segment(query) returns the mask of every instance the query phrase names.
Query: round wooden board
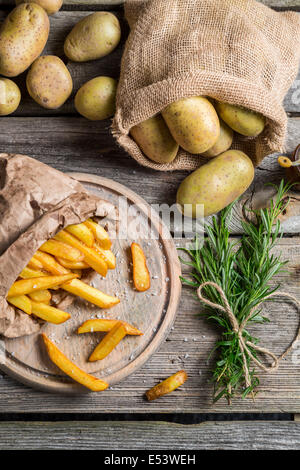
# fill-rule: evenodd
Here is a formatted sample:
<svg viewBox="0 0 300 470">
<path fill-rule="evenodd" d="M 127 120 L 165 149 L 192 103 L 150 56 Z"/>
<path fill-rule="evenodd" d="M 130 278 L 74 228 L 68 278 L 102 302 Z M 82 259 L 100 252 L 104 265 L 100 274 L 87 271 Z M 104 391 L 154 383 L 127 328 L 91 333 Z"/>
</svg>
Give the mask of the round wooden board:
<svg viewBox="0 0 300 470">
<path fill-rule="evenodd" d="M 77 298 L 66 310 L 71 314 L 71 319 L 62 325 L 44 324 L 41 330 L 47 334 L 67 356 L 83 369 L 106 381 L 112 385 L 122 380 L 142 366 L 158 348 L 167 336 L 174 321 L 180 297 L 181 283 L 179 278 L 181 271 L 176 249 L 170 233 L 159 217 L 142 198 L 124 186 L 105 178 L 87 174 L 71 173 L 70 176 L 77 179 L 91 192 L 121 208 L 119 215 L 121 221 L 127 220 L 130 232 L 126 237 L 118 236 L 112 248 L 117 257 L 117 268 L 108 272 L 106 280 L 97 275 L 92 284 L 103 291 L 119 297 L 121 301 L 119 305 L 107 310 L 103 310 Z M 39 333 L 15 339 L 5 339 L 2 343 L 5 353 L 0 355 L 0 369 L 23 383 L 48 392 L 75 393 L 89 392 L 85 388 L 69 379 L 49 360 Z M 87 359 L 104 334 L 100 333 L 91 333 L 78 335 L 76 331 L 79 325 L 89 318 L 99 317 L 125 320 L 140 329 L 145 334 L 139 337 L 127 336 L 108 357 L 101 361 L 89 363 Z M 132 241 L 138 241 L 144 249 L 151 278 L 151 288 L 145 292 L 138 292 L 133 288 L 131 268 L 130 247 Z M 130 222 L 136 221 L 138 212 L 140 236 L 131 239 Z M 120 196 L 123 202 L 119 206 Z"/>
</svg>

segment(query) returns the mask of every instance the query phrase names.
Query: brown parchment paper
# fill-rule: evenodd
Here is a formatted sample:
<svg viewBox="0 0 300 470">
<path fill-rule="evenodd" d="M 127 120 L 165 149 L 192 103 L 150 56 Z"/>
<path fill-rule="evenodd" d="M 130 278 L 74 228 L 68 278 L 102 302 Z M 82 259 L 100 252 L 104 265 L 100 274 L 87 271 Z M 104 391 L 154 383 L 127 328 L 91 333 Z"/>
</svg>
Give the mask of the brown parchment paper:
<svg viewBox="0 0 300 470">
<path fill-rule="evenodd" d="M 79 223 L 92 216 L 105 217 L 116 220 L 116 208 L 110 203 L 88 193 L 79 182 L 64 174 L 38 161 L 23 155 L 1 153 L 0 158 L 0 334 L 10 338 L 31 334 L 39 330 L 41 323 L 32 317 L 9 305 L 6 301 L 6 296 L 10 287 L 36 251 L 44 242 L 68 225 Z"/>
<path fill-rule="evenodd" d="M 283 105 L 283 99 L 297 74 L 300 55 L 300 15 L 295 12 L 277 12 L 254 0 L 126 0 L 125 5 L 125 15 L 131 30 L 123 53 L 120 78 L 117 93 L 116 111 L 112 131 L 118 143 L 140 164 L 160 171 L 179 170 L 193 170 L 205 162 L 202 156 L 190 154 L 181 149 L 173 162 L 164 164 L 153 162 L 144 155 L 129 134 L 131 128 L 160 112 L 169 104 L 182 98 L 200 95 L 209 96 L 217 100 L 246 107 L 266 116 L 267 124 L 263 133 L 255 139 L 245 138 L 236 134 L 233 147 L 245 151 L 252 159 L 255 166 L 267 155 L 284 149 L 287 125 L 287 118 Z"/>
</svg>

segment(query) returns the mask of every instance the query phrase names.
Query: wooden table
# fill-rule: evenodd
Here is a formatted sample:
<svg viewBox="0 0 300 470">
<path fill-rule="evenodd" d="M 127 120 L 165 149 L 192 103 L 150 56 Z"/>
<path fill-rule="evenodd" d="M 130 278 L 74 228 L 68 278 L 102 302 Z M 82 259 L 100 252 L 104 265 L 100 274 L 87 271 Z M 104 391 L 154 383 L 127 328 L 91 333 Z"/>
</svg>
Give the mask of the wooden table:
<svg viewBox="0 0 300 470">
<path fill-rule="evenodd" d="M 144 367 L 128 379 L 102 394 L 90 394 L 73 397 L 47 394 L 30 389 L 5 376 L 0 376 L 0 448 L 39 448 L 144 449 L 175 448 L 196 449 L 227 448 L 300 448 L 300 423 L 292 422 L 292 416 L 300 412 L 300 368 L 294 365 L 290 355 L 276 374 L 261 374 L 260 393 L 255 401 L 235 399 L 230 408 L 224 400 L 212 405 L 212 389 L 209 381 L 211 362 L 207 362 L 208 353 L 216 340 L 216 331 L 197 315 L 200 308 L 191 291 L 184 287 L 175 326 L 166 342 Z M 90 122 L 76 114 L 71 100 L 59 110 L 48 111 L 40 107 L 29 98 L 24 88 L 24 76 L 17 79 L 23 91 L 23 103 L 14 115 L 0 119 L 1 151 L 27 154 L 60 170 L 92 173 L 114 179 L 140 194 L 150 203 L 173 203 L 178 185 L 185 176 L 186 172 L 165 173 L 153 171 L 139 166 L 125 152 L 118 148 L 109 133 L 110 122 Z M 121 20 L 123 32 L 123 43 L 110 55 L 98 61 L 82 64 L 69 63 L 69 67 L 73 77 L 75 91 L 87 80 L 99 75 L 118 77 L 122 48 L 128 32 L 118 0 L 106 0 L 105 6 L 101 0 L 65 0 L 63 9 L 51 18 L 51 33 L 45 52 L 62 56 L 63 39 L 74 24 L 90 11 L 108 9 L 114 12 Z M 285 235 L 279 247 L 284 257 L 290 259 L 289 272 L 280 276 L 284 289 L 299 297 L 300 248 L 299 227 L 299 197 L 296 196 L 285 218 Z M 277 353 L 283 350 L 296 330 L 298 314 L 293 307 L 282 302 L 269 304 L 265 311 L 272 316 L 272 323 L 259 328 L 263 343 Z M 290 153 L 300 141 L 300 75 L 284 101 L 289 117 L 287 149 Z M 190 376 L 188 382 L 176 392 L 152 403 L 146 402 L 143 396 L 145 391 L 160 380 L 184 367 Z M 263 182 L 279 182 L 283 174 L 276 164 L 276 156 L 270 156 L 257 168 L 255 182 L 246 195 L 251 197 L 258 192 L 263 195 Z M 291 421 L 248 421 L 214 422 L 212 413 L 232 421 L 235 413 L 277 413 L 277 420 L 282 416 L 278 413 L 287 413 Z M 263 0 L 265 4 L 279 10 L 292 9 L 300 11 L 300 0 Z M 116 413 L 136 413 L 136 420 L 124 421 L 97 421 L 98 413 L 111 413 L 114 419 Z M 185 422 L 199 422 L 204 412 L 209 423 L 185 425 L 161 421 L 161 414 L 158 422 L 149 421 L 154 414 L 169 413 L 170 419 Z M 1 0 L 0 18 L 4 18 L 14 2 L 10 0 Z M 235 235 L 240 233 L 240 212 L 237 208 L 233 224 Z M 66 412 L 69 422 L 51 422 L 49 416 L 65 417 Z M 25 421 L 29 414 L 36 416 L 37 412 L 39 421 Z M 23 422 L 13 422 L 15 416 Z M 183 414 L 181 421 L 177 414 Z M 61 436 L 68 436 L 66 442 Z"/>
</svg>

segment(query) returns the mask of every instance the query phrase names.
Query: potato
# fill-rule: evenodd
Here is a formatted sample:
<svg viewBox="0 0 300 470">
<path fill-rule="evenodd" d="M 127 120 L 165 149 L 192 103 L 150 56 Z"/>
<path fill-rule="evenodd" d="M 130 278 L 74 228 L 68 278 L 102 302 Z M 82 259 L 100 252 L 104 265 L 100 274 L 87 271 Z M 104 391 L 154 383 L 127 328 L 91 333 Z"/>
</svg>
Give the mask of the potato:
<svg viewBox="0 0 300 470">
<path fill-rule="evenodd" d="M 21 98 L 21 94 L 18 86 L 10 79 L 0 78 L 0 115 L 3 116 L 8 115 L 14 112 L 18 108 Z"/>
<path fill-rule="evenodd" d="M 49 19 L 44 9 L 35 3 L 25 3 L 16 7 L 8 16 L 5 20 L 0 29 L 0 74 L 10 78 L 18 75 L 25 71 L 41 53 L 47 41 L 49 33 Z"/>
<path fill-rule="evenodd" d="M 34 0 L 34 4 L 35 3 L 39 5 L 46 11 L 48 15 L 51 15 L 59 11 L 63 3 L 63 0 Z M 16 1 L 16 5 L 18 5 L 22 3 L 28 2 L 28 0 L 14 0 Z"/>
<path fill-rule="evenodd" d="M 31 97 L 41 106 L 48 109 L 55 109 L 60 107 L 69 97 L 72 91 L 73 85 L 71 76 L 67 68 L 61 59 L 55 56 L 49 55 L 47 56 L 42 56 L 35 60 L 30 69 L 27 75 L 26 81 L 27 89 Z"/>
<path fill-rule="evenodd" d="M 121 37 L 121 31 L 119 22 L 116 16 L 108 12 L 96 12 L 84 18 L 75 25 L 67 37 L 64 44 L 64 51 L 66 56 L 71 60 L 77 62 L 83 62 L 98 59 L 107 55 L 113 51 L 117 46 Z"/>
<path fill-rule="evenodd" d="M 193 154 L 203 153 L 210 149 L 218 140 L 220 133 L 220 125 L 218 116 L 213 105 L 204 97 L 199 96 L 182 99 L 167 106 L 162 112 L 163 117 L 175 141 L 186 151 Z"/>
<path fill-rule="evenodd" d="M 265 125 L 265 117 L 262 115 L 254 112 L 245 108 L 221 102 L 216 102 L 215 105 L 217 111 L 221 119 L 235 131 L 243 136 L 254 137 L 258 136 L 264 129 Z"/>
<path fill-rule="evenodd" d="M 133 138 L 145 155 L 150 159 L 158 163 L 168 163 L 174 160 L 177 154 L 179 146 L 178 145 L 173 138 L 164 120 L 160 114 L 159 114 L 131 128 L 130 133 Z"/>
<path fill-rule="evenodd" d="M 75 106 L 77 111 L 86 118 L 93 121 L 106 119 L 112 116 L 115 111 L 115 100 L 117 85 L 117 81 L 109 77 L 97 77 L 85 83 L 78 91 L 75 97 Z"/>
<path fill-rule="evenodd" d="M 237 150 L 230 150 L 213 159 L 189 175 L 181 184 L 177 193 L 177 203 L 182 212 L 186 215 L 194 218 L 203 214 L 197 214 L 197 205 L 204 205 L 204 217 L 218 212 L 239 197 L 250 185 L 254 177 L 254 169 L 251 159 L 244 153 Z"/>
<path fill-rule="evenodd" d="M 209 149 L 209 150 L 202 154 L 205 157 L 210 158 L 215 157 L 226 151 L 231 147 L 233 140 L 233 132 L 231 128 L 224 122 L 220 119 L 220 135 L 217 141 L 214 146 Z"/>
</svg>

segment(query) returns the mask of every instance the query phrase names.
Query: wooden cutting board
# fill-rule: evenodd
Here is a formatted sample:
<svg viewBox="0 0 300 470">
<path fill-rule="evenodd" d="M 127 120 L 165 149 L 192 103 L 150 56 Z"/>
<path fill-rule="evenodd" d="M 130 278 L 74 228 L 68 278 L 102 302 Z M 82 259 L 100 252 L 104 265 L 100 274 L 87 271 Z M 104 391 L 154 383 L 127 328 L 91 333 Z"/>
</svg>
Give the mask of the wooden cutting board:
<svg viewBox="0 0 300 470">
<path fill-rule="evenodd" d="M 165 339 L 173 324 L 180 297 L 181 283 L 179 278 L 181 271 L 175 246 L 168 230 L 159 217 L 142 198 L 124 186 L 105 178 L 87 174 L 71 173 L 70 175 L 80 181 L 88 191 L 112 203 L 120 208 L 119 219 L 133 229 L 138 216 L 139 224 L 139 238 L 131 238 L 131 228 L 128 237 L 118 237 L 113 244 L 113 250 L 117 258 L 117 268 L 108 272 L 106 280 L 97 275 L 92 283 L 102 291 L 120 297 L 120 304 L 110 309 L 104 310 L 77 298 L 66 310 L 71 314 L 71 319 L 60 325 L 44 324 L 41 331 L 46 333 L 68 357 L 84 370 L 106 381 L 110 384 L 114 384 L 126 378 L 144 364 L 158 348 Z M 0 368 L 9 375 L 26 384 L 49 392 L 82 393 L 89 391 L 67 377 L 49 360 L 39 333 L 20 338 L 3 340 L 1 345 Z M 91 333 L 78 335 L 75 330 L 87 319 L 98 317 L 125 320 L 140 329 L 145 334 L 139 337 L 127 336 L 108 357 L 103 360 L 92 363 L 86 362 L 89 355 L 102 338 L 104 333 Z M 145 253 L 151 277 L 151 288 L 145 292 L 137 292 L 134 288 L 132 282 L 130 247 L 132 240 L 140 243 Z M 123 200 L 119 206 L 120 196 Z"/>
</svg>

